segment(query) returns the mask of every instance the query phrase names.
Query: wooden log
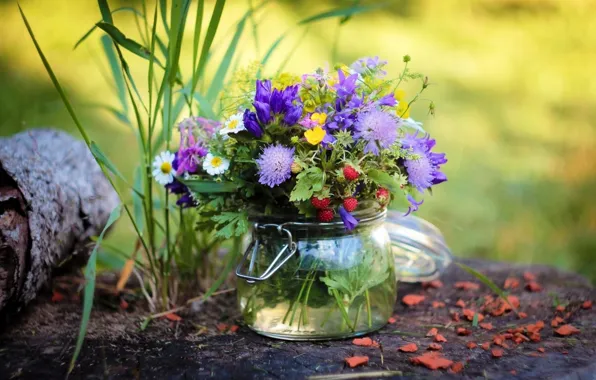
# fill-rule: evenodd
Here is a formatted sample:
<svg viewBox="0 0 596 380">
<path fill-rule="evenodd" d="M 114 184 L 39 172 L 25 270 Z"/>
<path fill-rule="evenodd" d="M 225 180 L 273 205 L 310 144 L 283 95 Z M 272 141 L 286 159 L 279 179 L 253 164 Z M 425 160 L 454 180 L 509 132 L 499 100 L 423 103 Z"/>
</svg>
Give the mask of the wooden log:
<svg viewBox="0 0 596 380">
<path fill-rule="evenodd" d="M 20 133 L 9 138 L 0 138 L 0 311 L 19 308 L 34 299 L 38 291 L 50 278 L 53 270 L 74 255 L 85 256 L 89 238 L 100 233 L 111 211 L 118 204 L 118 198 L 84 143 L 61 131 L 45 129 L 37 129 Z"/>
</svg>

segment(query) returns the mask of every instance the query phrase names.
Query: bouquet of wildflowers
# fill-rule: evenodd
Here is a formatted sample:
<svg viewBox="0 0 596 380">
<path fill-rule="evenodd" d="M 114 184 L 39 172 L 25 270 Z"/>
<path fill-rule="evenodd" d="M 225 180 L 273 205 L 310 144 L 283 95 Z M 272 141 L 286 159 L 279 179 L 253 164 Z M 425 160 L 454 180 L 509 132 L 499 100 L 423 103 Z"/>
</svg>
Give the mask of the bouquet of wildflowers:
<svg viewBox="0 0 596 380">
<path fill-rule="evenodd" d="M 154 177 L 172 193 L 179 194 L 179 206 L 197 208 L 201 226 L 215 229 L 220 238 L 243 235 L 247 230 L 249 214 L 297 214 L 323 222 L 342 220 L 347 230 L 353 230 L 360 221 L 352 214 L 360 205 L 373 203 L 379 208 L 385 207 L 393 200 L 407 200 L 408 213 L 416 211 L 423 201 L 420 197 L 434 185 L 446 181 L 446 175 L 440 169 L 447 161 L 445 154 L 432 152 L 435 142 L 410 115 L 411 106 L 428 86 L 428 79 L 407 69 L 410 56 L 404 56 L 405 68 L 397 78 L 388 79 L 384 68 L 387 63 L 377 57 L 359 59 L 350 66 L 340 65 L 334 70 L 320 69 L 300 77 L 284 73 L 270 79 L 243 78 L 234 82 L 223 95 L 224 117 L 220 122 L 191 116 L 180 123 L 180 147 L 176 153 L 164 152 L 154 160 Z M 421 90 L 409 101 L 399 84 L 410 79 L 421 80 Z M 435 111 L 432 101 L 428 110 Z"/>
</svg>

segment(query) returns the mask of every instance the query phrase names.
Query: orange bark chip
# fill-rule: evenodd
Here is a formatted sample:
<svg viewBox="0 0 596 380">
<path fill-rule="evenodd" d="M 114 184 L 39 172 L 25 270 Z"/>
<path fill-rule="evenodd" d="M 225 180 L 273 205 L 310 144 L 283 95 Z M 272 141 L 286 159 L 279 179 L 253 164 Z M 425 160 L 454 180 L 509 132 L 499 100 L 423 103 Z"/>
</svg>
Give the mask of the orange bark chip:
<svg viewBox="0 0 596 380">
<path fill-rule="evenodd" d="M 440 353 L 433 352 L 429 352 L 420 356 L 409 359 L 413 364 L 418 365 L 422 365 L 432 370 L 442 369 L 446 369 L 450 367 L 453 363 L 453 361 L 447 359 L 441 356 Z"/>
<path fill-rule="evenodd" d="M 588 310 L 586 309 L 590 309 L 592 308 L 592 304 L 593 304 L 591 300 L 587 300 L 582 303 L 582 308 Z"/>
<path fill-rule="evenodd" d="M 410 353 L 419 351 L 418 350 L 418 346 L 414 343 L 411 343 L 407 344 L 398 348 L 399 351 L 404 352 Z"/>
<path fill-rule="evenodd" d="M 432 328 L 427 332 L 426 336 L 428 337 L 432 337 L 437 335 L 438 333 L 438 329 L 433 327 L 434 328 Z"/>
<path fill-rule="evenodd" d="M 182 319 L 181 317 L 174 313 L 169 313 L 164 316 L 164 317 L 171 321 L 181 321 Z"/>
<path fill-rule="evenodd" d="M 490 323 L 479 323 L 479 326 L 483 329 L 488 330 L 492 330 L 493 328 L 493 327 L 492 323 L 488 322 Z"/>
<path fill-rule="evenodd" d="M 565 306 L 563 305 L 558 305 L 555 310 L 558 312 L 564 312 L 565 310 Z"/>
<path fill-rule="evenodd" d="M 560 336 L 567 336 L 580 333 L 580 330 L 573 326 L 574 325 L 567 324 L 560 327 L 556 330 L 555 331 L 556 334 Z"/>
<path fill-rule="evenodd" d="M 558 327 L 559 325 L 560 324 L 564 322 L 564 319 L 558 316 L 556 316 L 551 322 L 551 327 Z"/>
<path fill-rule="evenodd" d="M 436 309 L 439 308 L 443 308 L 447 305 L 443 302 L 437 301 L 433 301 L 432 303 L 432 307 Z"/>
<path fill-rule="evenodd" d="M 464 368 L 464 364 L 461 362 L 456 362 L 451 365 L 450 370 L 454 373 L 460 373 Z"/>
<path fill-rule="evenodd" d="M 482 344 L 481 343 L 481 348 L 484 350 L 489 350 L 490 348 L 490 342 L 486 342 Z"/>
<path fill-rule="evenodd" d="M 512 307 L 516 309 L 519 308 L 520 304 L 519 298 L 518 297 L 513 295 L 508 295 L 510 296 L 507 296 L 508 303 L 509 304 L 505 303 L 506 305 L 505 307 L 506 311 L 510 311 Z"/>
<path fill-rule="evenodd" d="M 527 318 L 527 313 L 523 312 L 519 312 L 518 314 L 518 318 L 520 319 L 524 319 Z"/>
<path fill-rule="evenodd" d="M 464 309 L 463 312 L 464 316 L 470 321 L 473 321 L 475 313 L 476 314 L 479 316 L 477 318 L 478 322 L 482 322 L 484 320 L 484 316 L 481 314 L 470 309 Z"/>
<path fill-rule="evenodd" d="M 456 289 L 465 290 L 478 290 L 480 286 L 479 284 L 473 282 L 467 281 L 459 281 L 454 284 L 454 286 Z"/>
<path fill-rule="evenodd" d="M 474 342 L 468 342 L 466 346 L 469 349 L 473 349 L 477 347 L 477 344 Z"/>
<path fill-rule="evenodd" d="M 365 338 L 359 338 L 353 339 L 352 344 L 358 346 L 369 347 L 373 345 L 373 341 L 372 339 L 368 337 L 363 337 Z"/>
<path fill-rule="evenodd" d="M 524 279 L 528 282 L 534 281 L 536 280 L 536 276 L 533 273 L 525 271 L 523 275 Z"/>
<path fill-rule="evenodd" d="M 464 336 L 466 336 L 471 335 L 472 331 L 462 327 L 458 327 L 456 330 L 457 335 Z"/>
<path fill-rule="evenodd" d="M 61 293 L 55 290 L 54 289 L 52 296 L 51 301 L 54 302 L 54 303 L 63 301 L 65 298 L 65 296 Z"/>
<path fill-rule="evenodd" d="M 239 330 L 239 326 L 237 325 L 232 325 L 229 329 L 230 332 L 234 333 L 238 331 Z"/>
<path fill-rule="evenodd" d="M 455 312 L 453 313 L 451 313 L 452 320 L 455 322 L 459 322 L 460 320 L 460 318 L 459 313 Z"/>
<path fill-rule="evenodd" d="M 531 292 L 540 292 L 542 289 L 541 285 L 534 281 L 533 281 L 526 283 L 526 289 Z"/>
<path fill-rule="evenodd" d="M 354 357 L 345 358 L 345 361 L 347 365 L 351 368 L 352 368 L 363 365 L 368 364 L 369 360 L 369 356 L 352 356 Z"/>
<path fill-rule="evenodd" d="M 393 324 L 396 323 L 397 319 L 394 317 L 390 317 L 389 319 L 388 317 L 388 322 L 389 324 Z"/>
<path fill-rule="evenodd" d="M 432 343 L 428 345 L 428 350 L 438 351 L 442 350 L 442 346 L 440 344 L 436 343 Z"/>
<path fill-rule="evenodd" d="M 439 334 L 438 333 L 435 337 L 435 342 L 439 342 L 439 343 L 443 342 L 447 342 L 447 340 L 443 335 Z"/>
<path fill-rule="evenodd" d="M 121 299 L 120 302 L 120 308 L 124 310 L 128 309 L 129 305 L 129 304 L 125 299 Z"/>
<path fill-rule="evenodd" d="M 465 308 L 466 306 L 466 305 L 465 301 L 464 301 L 460 299 L 456 302 L 456 304 L 455 305 L 461 308 Z"/>
<path fill-rule="evenodd" d="M 538 352 L 543 353 L 545 352 L 545 348 L 543 347 L 539 347 L 537 350 Z"/>
<path fill-rule="evenodd" d="M 491 353 L 494 358 L 498 358 L 502 357 L 504 353 L 503 350 L 495 348 L 496 349 L 492 349 Z"/>
<path fill-rule="evenodd" d="M 402 302 L 408 306 L 414 306 L 424 301 L 426 296 L 414 294 L 407 294 L 409 295 L 405 295 L 402 299 Z"/>
<path fill-rule="evenodd" d="M 221 332 L 223 332 L 227 330 L 228 329 L 228 325 L 224 323 L 218 323 L 216 326 L 217 330 Z"/>
<path fill-rule="evenodd" d="M 520 282 L 517 278 L 511 277 L 510 277 L 506 279 L 504 283 L 504 289 L 514 289 L 520 286 Z"/>
</svg>

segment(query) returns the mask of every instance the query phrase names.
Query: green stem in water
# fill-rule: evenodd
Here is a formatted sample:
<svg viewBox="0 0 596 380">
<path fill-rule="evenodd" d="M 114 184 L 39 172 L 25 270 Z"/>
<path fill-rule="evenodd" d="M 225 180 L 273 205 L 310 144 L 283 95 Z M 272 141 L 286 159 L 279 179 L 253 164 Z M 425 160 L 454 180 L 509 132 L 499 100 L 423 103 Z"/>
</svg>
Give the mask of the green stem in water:
<svg viewBox="0 0 596 380">
<path fill-rule="evenodd" d="M 351 325 L 350 323 L 348 314 L 344 306 L 340 296 L 336 289 L 331 290 L 335 298 L 341 313 L 344 321 L 347 325 L 350 330 L 354 331 L 354 329 Z"/>
<path fill-rule="evenodd" d="M 357 312 L 354 321 L 354 328 L 357 328 L 359 320 L 359 316 L 363 305 L 361 304 L 360 304 L 357 310 Z"/>
<path fill-rule="evenodd" d="M 293 306 L 294 306 L 291 317 L 289 323 L 290 327 L 292 325 L 295 317 L 295 315 L 297 308 L 297 304 L 300 303 L 300 300 L 304 291 L 310 275 L 310 273 L 309 273 L 301 288 L 297 298 L 296 299 Z"/>
<path fill-rule="evenodd" d="M 368 326 L 370 328 L 372 328 L 372 315 L 370 299 L 369 291 L 367 290 L 366 289 L 365 294 L 367 308 Z"/>
</svg>

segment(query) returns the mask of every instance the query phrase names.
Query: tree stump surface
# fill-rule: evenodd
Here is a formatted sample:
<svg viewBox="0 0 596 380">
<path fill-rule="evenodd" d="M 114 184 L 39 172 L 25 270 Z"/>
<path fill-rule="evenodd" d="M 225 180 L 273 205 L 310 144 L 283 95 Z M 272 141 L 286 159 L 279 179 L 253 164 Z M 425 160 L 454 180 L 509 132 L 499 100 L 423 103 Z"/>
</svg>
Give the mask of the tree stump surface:
<svg viewBox="0 0 596 380">
<path fill-rule="evenodd" d="M 443 286 L 439 288 L 425 288 L 420 284 L 401 284 L 395 308 L 396 321 L 368 337 L 380 343 L 382 348 L 355 346 L 351 339 L 320 342 L 292 342 L 275 340 L 257 335 L 243 325 L 235 303 L 235 293 L 229 293 L 214 297 L 179 314 L 183 320 L 175 322 L 164 318 L 153 320 L 143 332 L 139 331 L 140 322 L 146 313 L 143 300 L 131 301 L 124 310 L 117 298 L 106 293 L 97 295 L 86 342 L 70 379 L 105 379 L 135 378 L 148 379 L 301 379 L 313 376 L 358 374 L 366 378 L 379 378 L 366 373 L 381 371 L 402 371 L 390 377 L 396 379 L 417 378 L 560 379 L 593 379 L 596 372 L 596 312 L 583 302 L 596 299 L 596 293 L 588 281 L 578 275 L 543 266 L 521 266 L 477 260 L 462 261 L 482 272 L 502 288 L 507 277 L 519 279 L 519 286 L 509 291 L 521 301 L 518 311 L 528 314 L 520 319 L 513 311 L 496 317 L 486 312 L 484 322 L 491 322 L 494 328 L 490 331 L 474 326 L 462 316 L 462 309 L 455 304 L 461 299 L 470 307 L 478 307 L 491 292 L 483 283 L 478 290 L 455 289 L 457 281 L 479 282 L 454 264 L 441 277 Z M 54 301 L 48 293 L 32 303 L 17 322 L 0 334 L 0 379 L 17 378 L 64 379 L 78 332 L 81 306 L 77 293 L 71 294 L 60 278 L 54 282 Z M 425 335 L 434 325 L 445 339 L 441 353 L 446 358 L 466 365 L 457 375 L 448 370 L 432 370 L 412 364 L 410 359 L 425 353 L 433 338 Z M 517 327 L 532 324 L 544 320 L 539 342 L 525 341 L 518 345 L 506 339 L 507 349 L 494 344 L 495 335 Z M 580 330 L 579 334 L 561 337 L 555 334 L 551 322 L 557 315 Z M 356 355 L 369 356 L 369 365 L 348 369 L 344 359 Z M 406 307 L 401 301 L 405 294 L 424 294 L 425 300 L 416 306 Z M 543 290 L 533 292 L 526 289 L 525 271 L 533 274 Z M 216 326 L 221 323 L 241 325 L 237 332 L 220 332 Z M 398 348 L 408 343 L 416 343 L 420 349 L 415 353 L 398 352 Z M 460 326 L 472 331 L 471 335 L 459 336 L 455 331 Z M 503 356 L 495 359 L 491 352 L 493 348 L 503 349 Z M 56 303 L 56 288 L 67 296 Z M 452 312 L 460 312 L 460 322 L 453 322 Z M 444 302 L 446 307 L 433 308 L 433 301 Z M 492 342 L 489 351 L 479 346 L 486 342 Z M 476 342 L 479 348 L 467 348 L 467 342 Z M 103 282 L 116 281 L 103 275 Z"/>
</svg>

